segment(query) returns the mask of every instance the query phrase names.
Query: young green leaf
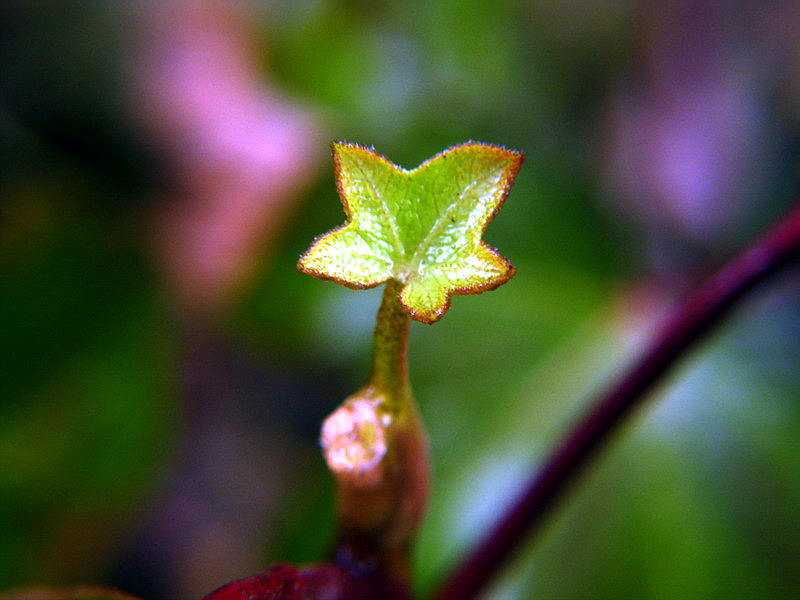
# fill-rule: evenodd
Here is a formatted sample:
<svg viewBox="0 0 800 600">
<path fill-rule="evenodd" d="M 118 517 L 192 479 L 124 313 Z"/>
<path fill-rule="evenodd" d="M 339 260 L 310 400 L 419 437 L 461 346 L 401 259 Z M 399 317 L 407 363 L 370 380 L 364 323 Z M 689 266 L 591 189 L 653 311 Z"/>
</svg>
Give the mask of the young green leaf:
<svg viewBox="0 0 800 600">
<path fill-rule="evenodd" d="M 397 166 L 373 150 L 353 143 L 337 142 L 332 145 L 337 185 L 347 218 L 345 224 L 317 238 L 299 261 L 298 270 L 354 288 L 370 288 L 392 279 L 401 283 L 400 300 L 407 312 L 416 320 L 433 323 L 448 310 L 451 295 L 477 293 L 495 288 L 509 279 L 515 272 L 510 262 L 481 240 L 482 233 L 505 199 L 522 162 L 524 154 L 495 145 L 471 142 L 450 148 L 409 171 Z"/>
</svg>

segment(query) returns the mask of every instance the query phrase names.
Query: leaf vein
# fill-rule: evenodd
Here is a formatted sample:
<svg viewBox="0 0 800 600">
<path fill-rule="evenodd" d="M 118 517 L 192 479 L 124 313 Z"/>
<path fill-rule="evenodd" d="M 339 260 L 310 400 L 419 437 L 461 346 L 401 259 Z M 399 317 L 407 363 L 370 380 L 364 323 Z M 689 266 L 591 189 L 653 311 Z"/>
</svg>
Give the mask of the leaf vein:
<svg viewBox="0 0 800 600">
<path fill-rule="evenodd" d="M 375 184 L 363 168 L 359 164 L 358 168 L 366 185 L 369 194 L 373 202 L 378 205 L 385 219 L 389 224 L 392 235 L 391 241 L 396 253 L 399 257 L 404 257 L 405 252 L 401 244 L 398 225 L 396 219 L 390 210 L 386 203 L 384 196 L 376 189 Z"/>
<path fill-rule="evenodd" d="M 462 190 L 456 200 L 450 203 L 445 211 L 441 213 L 422 242 L 418 245 L 412 258 L 409 262 L 412 271 L 416 271 L 421 263 L 423 255 L 427 250 L 434 239 L 440 235 L 455 210 L 460 206 L 463 201 L 465 196 L 471 188 L 478 184 L 478 180 L 473 178 L 473 181 Z M 462 238 L 467 236 L 461 235 Z"/>
</svg>

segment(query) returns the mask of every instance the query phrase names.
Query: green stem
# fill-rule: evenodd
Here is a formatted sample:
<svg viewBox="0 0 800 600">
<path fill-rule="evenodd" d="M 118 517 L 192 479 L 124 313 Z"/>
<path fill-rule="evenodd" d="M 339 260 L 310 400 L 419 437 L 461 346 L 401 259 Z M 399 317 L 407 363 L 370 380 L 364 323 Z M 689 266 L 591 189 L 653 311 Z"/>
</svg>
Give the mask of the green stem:
<svg viewBox="0 0 800 600">
<path fill-rule="evenodd" d="M 377 320 L 374 336 L 374 344 L 372 370 L 368 385 L 373 387 L 385 396 L 383 407 L 398 416 L 406 416 L 409 410 L 413 410 L 413 402 L 408 375 L 407 346 L 410 318 L 399 300 L 400 284 L 391 279 L 386 285 L 381 306 L 377 315 Z"/>
<path fill-rule="evenodd" d="M 426 439 L 411 391 L 406 353 L 410 319 L 399 300 L 399 284 L 391 280 L 386 287 L 375 330 L 372 372 L 365 386 L 348 398 L 325 422 L 322 433 L 322 443 L 327 461 L 338 481 L 337 508 L 339 534 L 335 548 L 336 559 L 343 567 L 370 564 L 404 587 L 408 587 L 410 544 L 424 513 L 428 494 L 429 466 Z"/>
</svg>

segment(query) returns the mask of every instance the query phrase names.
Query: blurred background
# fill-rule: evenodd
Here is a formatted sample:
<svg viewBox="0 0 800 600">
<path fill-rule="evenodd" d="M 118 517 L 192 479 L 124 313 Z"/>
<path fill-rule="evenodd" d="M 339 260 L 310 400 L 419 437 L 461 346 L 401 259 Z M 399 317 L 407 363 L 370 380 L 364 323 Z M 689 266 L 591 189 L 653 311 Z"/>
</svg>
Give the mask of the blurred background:
<svg viewBox="0 0 800 600">
<path fill-rule="evenodd" d="M 448 316 L 435 326 L 413 324 L 410 359 L 413 385 L 429 429 L 434 463 L 433 499 L 416 553 L 417 589 L 424 594 L 494 518 L 589 400 L 634 357 L 668 307 L 791 206 L 800 160 L 800 6 L 795 0 L 423 0 L 108 1 L 6 0 L 0 9 L 0 129 L 2 136 L 0 247 L 0 590 L 31 584 L 104 583 L 153 600 L 189 600 L 278 560 L 305 562 L 323 558 L 332 537 L 332 484 L 316 444 L 322 418 L 365 380 L 379 290 L 354 292 L 295 272 L 295 261 L 315 236 L 343 222 L 327 146 L 333 138 L 361 142 L 409 169 L 449 145 L 472 139 L 523 149 L 527 158 L 511 195 L 485 237 L 517 266 L 517 276 L 493 293 L 455 298 Z M 541 538 L 522 553 L 487 595 L 490 599 L 790 599 L 800 590 L 800 274 L 797 268 L 754 293 L 721 331 L 690 356 L 632 420 L 561 505 Z"/>
</svg>

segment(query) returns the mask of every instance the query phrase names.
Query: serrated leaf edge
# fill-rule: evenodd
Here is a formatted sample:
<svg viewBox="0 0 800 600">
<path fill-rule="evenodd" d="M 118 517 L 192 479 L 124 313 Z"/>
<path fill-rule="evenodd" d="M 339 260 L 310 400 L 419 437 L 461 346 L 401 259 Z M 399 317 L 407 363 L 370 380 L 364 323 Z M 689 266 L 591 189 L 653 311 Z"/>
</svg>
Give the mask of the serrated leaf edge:
<svg viewBox="0 0 800 600">
<path fill-rule="evenodd" d="M 345 223 L 315 237 L 309 247 L 300 257 L 297 264 L 298 271 L 309 274 L 315 277 L 337 283 L 351 289 L 369 289 L 379 286 L 396 277 L 391 276 L 377 282 L 366 284 L 348 279 L 344 279 L 303 265 L 303 259 L 312 252 L 319 241 L 348 227 L 352 220 L 352 214 L 344 187 L 341 171 L 341 161 L 337 149 L 341 147 L 353 148 L 368 153 L 382 161 L 391 168 L 405 175 L 410 175 L 424 168 L 437 159 L 465 147 L 482 147 L 507 155 L 511 160 L 509 167 L 504 170 L 500 195 L 494 207 L 480 227 L 480 238 L 504 203 L 524 161 L 524 153 L 501 145 L 470 140 L 449 147 L 429 158 L 413 169 L 404 169 L 370 146 L 344 140 L 338 140 L 331 143 L 331 151 L 334 163 L 334 172 L 338 195 L 347 218 Z M 478 244 L 495 257 L 505 268 L 505 274 L 486 283 L 473 286 L 456 287 L 445 291 L 446 299 L 439 310 L 426 312 L 418 311 L 402 301 L 400 293 L 400 301 L 404 308 L 413 319 L 428 324 L 438 321 L 450 309 L 452 295 L 476 294 L 493 290 L 508 281 L 515 273 L 515 266 L 494 247 L 481 240 Z"/>
</svg>

